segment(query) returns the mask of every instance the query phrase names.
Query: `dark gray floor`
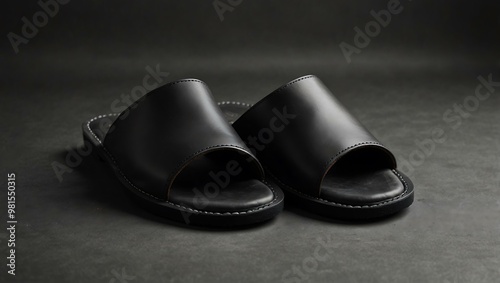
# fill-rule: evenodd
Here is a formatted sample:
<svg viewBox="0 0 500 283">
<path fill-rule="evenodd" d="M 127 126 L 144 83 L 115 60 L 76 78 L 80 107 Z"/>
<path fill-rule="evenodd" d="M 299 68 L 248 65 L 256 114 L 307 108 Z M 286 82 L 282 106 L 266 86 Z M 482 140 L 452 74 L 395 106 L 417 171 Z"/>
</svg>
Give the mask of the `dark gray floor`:
<svg viewBox="0 0 500 283">
<path fill-rule="evenodd" d="M 82 72 L 77 76 L 62 63 L 18 85 L 3 88 L 1 119 L 2 123 L 1 149 L 3 177 L 9 171 L 16 172 L 18 184 L 17 277 L 18 282 L 188 282 L 197 281 L 248 282 L 302 279 L 317 282 L 345 281 L 446 282 L 495 282 L 500 274 L 500 173 L 500 130 L 499 125 L 500 87 L 455 129 L 441 117 L 447 110 L 474 93 L 480 75 L 487 77 L 496 67 L 443 59 L 439 69 L 431 59 L 417 58 L 402 67 L 395 59 L 381 70 L 366 62 L 351 70 L 335 68 L 324 62 L 335 58 L 321 58 L 318 62 L 303 60 L 290 64 L 286 59 L 274 58 L 276 64 L 257 72 L 263 63 L 237 54 L 220 60 L 235 63 L 215 72 L 217 60 L 203 63 L 158 61 L 163 71 L 170 72 L 168 80 L 189 76 L 193 68 L 189 64 L 197 64 L 195 75 L 209 84 L 217 100 L 240 100 L 252 103 L 305 70 L 318 75 L 359 119 L 402 160 L 410 160 L 410 155 L 419 148 L 416 143 L 432 137 L 433 128 L 441 128 L 447 140 L 436 144 L 432 153 L 420 162 L 417 155 L 412 157 L 414 169 L 409 173 L 415 183 L 416 199 L 411 208 L 392 218 L 372 223 L 343 223 L 320 218 L 289 206 L 277 219 L 263 225 L 235 231 L 218 231 L 190 228 L 165 221 L 138 208 L 125 194 L 120 184 L 101 163 L 87 158 L 59 183 L 51 164 L 55 161 L 64 164 L 67 150 L 81 146 L 80 123 L 97 114 L 110 112 L 110 103 L 140 83 L 146 72 L 138 68 L 129 73 L 112 64 L 95 72 Z M 329 249 L 324 260 L 313 260 L 316 250 L 326 245 Z M 2 256 L 6 254 L 6 230 L 0 234 Z M 493 80 L 500 81 L 500 74 L 493 73 Z M 72 62 L 85 65 L 85 59 Z"/>
<path fill-rule="evenodd" d="M 354 28 L 371 22 L 370 10 L 386 9 L 389 0 L 344 1 L 244 1 L 220 21 L 210 1 L 70 1 L 15 55 L 5 35 L 10 32 L 20 33 L 24 16 L 29 18 L 41 8 L 34 2 L 6 2 L 0 32 L 7 46 L 2 46 L 0 86 L 0 210 L 5 227 L 7 172 L 15 172 L 17 176 L 17 228 L 16 277 L 8 275 L 5 264 L 0 274 L 0 282 L 409 282 L 497 282 L 500 274 L 500 86 L 493 87 L 490 97 L 473 105 L 479 75 L 500 83 L 498 3 L 494 1 L 444 3 L 433 1 L 400 1 L 405 8 L 348 64 L 339 47 L 340 42 L 353 42 Z M 207 82 L 217 100 L 237 100 L 253 103 L 286 82 L 306 74 L 316 74 L 366 127 L 396 154 L 399 163 L 415 184 L 415 202 L 409 209 L 391 218 L 371 223 L 347 223 L 321 218 L 290 206 L 276 219 L 265 224 L 238 230 L 212 230 L 191 228 L 164 220 L 142 210 L 126 195 L 121 185 L 104 165 L 87 157 L 59 180 L 53 169 L 53 163 L 66 164 L 67 154 L 82 145 L 81 123 L 99 114 L 110 113 L 113 102 L 142 83 L 147 67 L 157 67 L 168 74 L 164 82 L 190 77 L 199 78 Z M 8 231 L 3 227 L 0 231 L 0 257 L 7 257 Z M 454 111 L 454 104 L 473 103 L 459 116 Z M 437 132 L 445 137 L 430 141 Z M 427 149 L 427 154 L 420 149 L 423 143 Z"/>
</svg>

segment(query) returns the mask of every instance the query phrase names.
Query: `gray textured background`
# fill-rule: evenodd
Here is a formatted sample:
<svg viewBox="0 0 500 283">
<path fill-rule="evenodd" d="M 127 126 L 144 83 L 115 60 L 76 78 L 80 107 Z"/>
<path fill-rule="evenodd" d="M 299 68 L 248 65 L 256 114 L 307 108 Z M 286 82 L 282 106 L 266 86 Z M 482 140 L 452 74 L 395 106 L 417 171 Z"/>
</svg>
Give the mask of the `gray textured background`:
<svg viewBox="0 0 500 283">
<path fill-rule="evenodd" d="M 362 27 L 373 19 L 369 11 L 387 8 L 387 1 L 244 1 L 220 20 L 210 1 L 73 1 L 66 5 L 15 54 L 6 36 L 10 32 L 21 33 L 22 17 L 31 18 L 40 8 L 37 3 L 3 4 L 0 31 L 3 36 L 0 85 L 0 123 L 1 215 L 6 220 L 6 172 L 17 173 L 17 278 L 7 276 L 5 264 L 0 275 L 2 282 L 126 282 L 275 282 L 289 277 L 286 272 L 299 265 L 304 274 L 304 281 L 319 282 L 496 282 L 500 275 L 500 87 L 474 111 L 455 129 L 443 119 L 443 113 L 476 92 L 477 77 L 492 74 L 493 80 L 500 81 L 499 6 L 495 1 L 400 1 L 404 8 L 348 65 L 338 46 L 343 41 L 353 44 L 354 26 Z M 140 209 L 130 200 L 115 177 L 100 163 L 88 158 L 59 181 L 52 168 L 52 162 L 64 163 L 68 150 L 82 145 L 80 123 L 96 115 L 110 112 L 110 103 L 142 83 L 146 67 L 159 65 L 162 71 L 170 73 L 165 82 L 193 76 L 207 82 L 217 100 L 238 100 L 253 103 L 284 83 L 304 74 L 316 74 L 362 122 L 403 161 L 419 148 L 415 144 L 431 137 L 434 128 L 445 131 L 446 142 L 435 144 L 435 151 L 409 173 L 415 183 L 416 199 L 409 209 L 391 218 L 371 223 L 345 223 L 321 218 L 288 206 L 277 219 L 259 226 L 233 231 L 194 229 L 163 220 Z M 330 244 L 328 258 L 310 272 L 303 271 L 322 240 Z M 7 232 L 0 229 L 0 257 L 7 257 Z"/>
</svg>

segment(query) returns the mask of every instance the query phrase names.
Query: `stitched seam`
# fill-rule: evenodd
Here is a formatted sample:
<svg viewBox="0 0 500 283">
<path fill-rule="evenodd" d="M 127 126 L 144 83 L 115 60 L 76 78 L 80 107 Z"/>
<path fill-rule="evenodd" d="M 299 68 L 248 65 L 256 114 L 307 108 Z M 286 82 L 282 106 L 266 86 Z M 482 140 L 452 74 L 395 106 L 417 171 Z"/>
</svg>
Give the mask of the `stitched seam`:
<svg viewBox="0 0 500 283">
<path fill-rule="evenodd" d="M 109 116 L 117 116 L 118 114 L 111 113 L 113 114 L 100 115 L 93 118 L 87 122 L 87 127 L 93 136 L 99 143 L 110 158 L 116 167 L 121 176 L 135 189 L 140 192 L 148 196 L 158 200 L 163 201 L 174 206 L 191 211 L 197 213 L 218 215 L 222 215 L 245 214 L 261 210 L 273 204 L 277 199 L 277 195 L 274 189 L 269 183 L 264 180 L 261 181 L 269 187 L 272 192 L 274 197 L 271 202 L 268 203 L 250 210 L 243 211 L 229 212 L 215 212 L 205 211 L 194 209 L 170 202 L 171 201 L 161 199 L 146 192 L 135 186 L 125 175 L 118 166 L 118 165 L 111 153 L 107 149 L 90 127 L 90 123 L 98 119 L 103 118 Z"/>
<path fill-rule="evenodd" d="M 218 106 L 225 105 L 239 105 L 244 106 L 249 108 L 253 106 L 253 104 L 246 103 L 242 102 L 232 101 L 224 101 L 220 102 L 217 102 Z"/>
<path fill-rule="evenodd" d="M 300 81 L 307 79 L 314 78 L 313 74 L 308 76 L 302 77 L 294 80 L 288 83 L 276 90 L 272 93 L 270 94 L 278 93 L 282 91 L 292 85 Z"/>
<path fill-rule="evenodd" d="M 165 85 L 163 86 L 168 86 L 177 84 L 187 82 L 198 82 L 204 84 L 205 86 L 209 86 L 206 83 L 200 80 L 196 79 L 183 79 L 181 80 L 172 82 Z"/>
<path fill-rule="evenodd" d="M 391 169 L 391 170 L 399 179 L 402 182 L 405 189 L 404 190 L 401 194 L 383 202 L 371 205 L 350 205 L 334 202 L 320 198 L 308 195 L 293 188 L 287 185 L 274 175 L 268 170 L 267 171 L 268 175 L 269 174 L 283 186 L 290 190 L 291 190 L 301 195 L 318 200 L 324 202 L 344 207 L 355 208 L 367 208 L 380 206 L 394 201 L 402 197 L 407 193 L 408 189 L 408 185 L 404 179 L 395 169 Z"/>
</svg>

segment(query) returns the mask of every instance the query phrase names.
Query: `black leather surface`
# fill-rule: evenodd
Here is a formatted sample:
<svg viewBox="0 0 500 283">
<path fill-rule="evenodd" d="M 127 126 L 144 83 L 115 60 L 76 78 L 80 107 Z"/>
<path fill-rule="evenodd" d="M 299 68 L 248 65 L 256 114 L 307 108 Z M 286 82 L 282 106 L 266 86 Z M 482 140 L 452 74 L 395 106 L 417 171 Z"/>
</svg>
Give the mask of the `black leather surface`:
<svg viewBox="0 0 500 283">
<path fill-rule="evenodd" d="M 347 111 L 316 76 L 305 76 L 297 79 L 278 89 L 257 103 L 232 124 L 249 146 L 255 145 L 253 149 L 257 156 L 268 170 L 279 180 L 290 187 L 313 196 L 322 196 L 332 200 L 353 200 L 346 203 L 381 201 L 397 193 L 402 193 L 401 182 L 394 188 L 392 182 L 381 183 L 378 177 L 370 178 L 365 176 L 356 181 L 354 186 L 346 190 L 347 183 L 343 181 L 339 191 L 332 184 L 339 180 L 346 179 L 346 175 L 335 171 L 339 166 L 334 166 L 337 161 L 349 157 L 349 152 L 356 152 L 357 156 L 362 155 L 361 159 L 355 156 L 353 161 L 343 163 L 349 166 L 348 174 L 353 178 L 360 177 L 352 172 L 365 175 L 375 168 L 395 169 L 396 165 L 394 156 L 384 147 Z M 378 191 L 370 191 L 372 187 L 378 187 Z M 322 190 L 336 191 L 326 193 Z"/>
<path fill-rule="evenodd" d="M 108 152 L 112 155 L 117 165 L 121 170 L 135 185 L 148 193 L 161 199 L 169 200 L 169 195 L 179 173 L 185 168 L 190 166 L 191 161 L 207 153 L 217 151 L 235 151 L 241 153 L 239 159 L 244 161 L 247 157 L 252 164 L 246 170 L 253 170 L 253 178 L 263 179 L 263 174 L 260 165 L 252 156 L 249 150 L 224 119 L 219 109 L 213 101 L 208 87 L 202 81 L 191 79 L 187 79 L 171 83 L 152 91 L 122 113 L 113 123 L 105 137 L 103 143 Z"/>
</svg>

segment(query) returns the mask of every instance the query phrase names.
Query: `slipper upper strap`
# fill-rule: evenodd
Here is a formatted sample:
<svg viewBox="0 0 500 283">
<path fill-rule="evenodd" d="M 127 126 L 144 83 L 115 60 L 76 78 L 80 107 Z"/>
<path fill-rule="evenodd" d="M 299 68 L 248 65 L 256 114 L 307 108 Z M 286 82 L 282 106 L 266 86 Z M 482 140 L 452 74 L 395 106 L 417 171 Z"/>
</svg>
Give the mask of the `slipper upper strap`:
<svg viewBox="0 0 500 283">
<path fill-rule="evenodd" d="M 240 152 L 248 161 L 254 163 L 260 173 L 256 178 L 263 179 L 263 170 L 261 165 L 235 131 L 224 118 L 220 110 L 214 102 L 209 89 L 202 81 L 191 79 L 185 79 L 168 84 L 152 91 L 145 95 L 120 114 L 111 126 L 103 141 L 104 146 L 120 169 L 134 185 L 149 194 L 159 199 L 168 200 L 170 189 L 177 175 L 194 159 L 204 154 L 219 150 L 232 150 Z"/>
<path fill-rule="evenodd" d="M 394 156 L 369 133 L 341 104 L 318 78 L 314 76 L 307 76 L 297 79 L 281 87 L 257 103 L 241 116 L 233 125 L 238 133 L 273 176 L 286 185 L 309 195 L 320 196 L 322 180 L 335 163 L 343 156 L 357 149 L 369 147 L 384 152 L 376 155 L 378 160 L 370 160 L 370 162 L 382 163 L 389 168 L 396 168 L 396 162 Z"/>
</svg>

